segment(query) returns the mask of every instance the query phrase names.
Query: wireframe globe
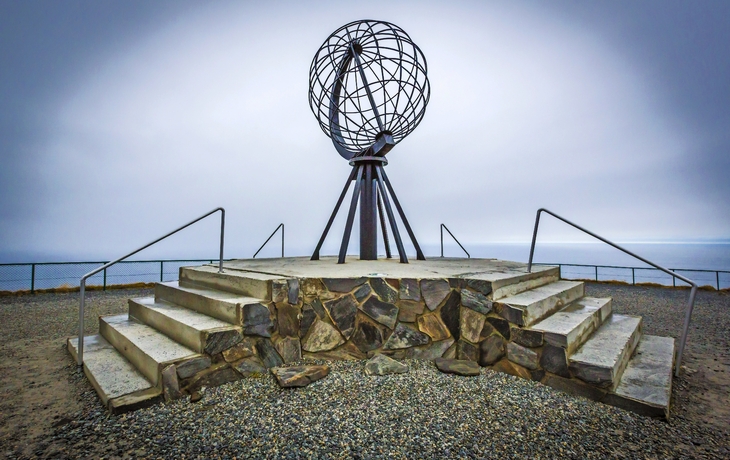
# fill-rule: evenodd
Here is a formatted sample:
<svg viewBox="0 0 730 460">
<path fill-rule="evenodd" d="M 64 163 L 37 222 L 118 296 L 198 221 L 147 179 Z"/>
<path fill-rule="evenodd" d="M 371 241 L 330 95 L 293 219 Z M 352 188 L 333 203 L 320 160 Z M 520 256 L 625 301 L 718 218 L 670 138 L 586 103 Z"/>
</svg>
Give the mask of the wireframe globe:
<svg viewBox="0 0 730 460">
<path fill-rule="evenodd" d="M 422 120 L 430 95 L 430 86 L 427 77 L 427 65 L 423 53 L 404 30 L 391 23 L 373 20 L 362 20 L 352 22 L 338 29 L 328 37 L 315 55 L 310 68 L 309 91 L 310 107 L 324 132 L 332 139 L 336 149 L 345 159 L 368 154 L 379 141 L 390 143 L 388 148 L 377 150 L 375 154 L 385 155 L 390 148 L 411 133 Z"/>
</svg>

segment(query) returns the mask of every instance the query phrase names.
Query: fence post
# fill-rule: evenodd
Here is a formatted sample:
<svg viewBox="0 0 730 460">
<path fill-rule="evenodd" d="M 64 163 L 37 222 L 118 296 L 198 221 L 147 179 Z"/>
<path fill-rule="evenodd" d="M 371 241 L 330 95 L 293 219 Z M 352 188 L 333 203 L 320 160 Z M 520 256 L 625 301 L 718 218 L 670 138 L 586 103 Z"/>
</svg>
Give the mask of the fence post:
<svg viewBox="0 0 730 460">
<path fill-rule="evenodd" d="M 107 283 L 107 270 L 106 267 L 103 271 L 103 291 L 107 290 L 106 289 Z"/>
<path fill-rule="evenodd" d="M 720 290 L 719 277 L 719 271 L 716 271 L 716 282 L 718 292 Z"/>
<path fill-rule="evenodd" d="M 632 285 L 635 285 L 635 268 L 632 268 Z"/>
<path fill-rule="evenodd" d="M 162 260 L 160 260 L 160 282 L 163 282 L 163 269 L 164 261 Z"/>
<path fill-rule="evenodd" d="M 676 287 L 676 277 L 672 276 L 673 287 Z M 678 271 L 675 269 L 670 269 L 672 271 L 676 271 L 674 272 Z"/>
<path fill-rule="evenodd" d="M 595 280 L 598 281 L 598 266 L 595 266 Z"/>
<path fill-rule="evenodd" d="M 559 279 L 562 279 L 562 264 L 560 264 L 558 265 L 559 269 Z"/>
<path fill-rule="evenodd" d="M 34 293 L 35 287 L 35 273 L 36 265 L 35 263 L 31 265 L 31 293 Z"/>
</svg>

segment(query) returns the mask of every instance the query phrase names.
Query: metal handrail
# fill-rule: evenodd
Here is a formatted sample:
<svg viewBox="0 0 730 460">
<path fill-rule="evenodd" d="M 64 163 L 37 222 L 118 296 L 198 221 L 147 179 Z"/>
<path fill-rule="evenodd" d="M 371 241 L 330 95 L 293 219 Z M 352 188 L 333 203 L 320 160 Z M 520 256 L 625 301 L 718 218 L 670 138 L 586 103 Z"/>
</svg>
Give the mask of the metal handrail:
<svg viewBox="0 0 730 460">
<path fill-rule="evenodd" d="M 443 233 L 444 228 L 454 240 L 461 248 L 467 255 L 468 258 L 470 258 L 470 254 L 468 252 L 447 227 L 442 223 L 440 224 L 441 246 L 441 257 L 444 257 Z"/>
<path fill-rule="evenodd" d="M 139 248 L 128 254 L 106 264 L 84 275 L 80 281 L 80 298 L 79 321 L 78 351 L 77 358 L 77 362 L 80 367 L 83 363 L 84 322 L 85 294 L 85 290 L 86 280 L 90 277 L 127 258 L 145 249 L 170 236 L 219 211 L 221 212 L 220 252 L 219 255 L 219 268 L 218 273 L 223 273 L 224 232 L 225 222 L 225 211 L 223 207 L 218 207 L 169 233 Z"/>
<path fill-rule="evenodd" d="M 584 232 L 621 251 L 653 267 L 685 282 L 692 286 L 689 296 L 688 303 L 683 330 L 677 354 L 677 359 L 675 371 L 675 376 L 678 377 L 683 353 L 685 346 L 698 286 L 695 282 L 670 270 L 652 262 L 578 225 L 544 208 L 540 208 L 537 212 L 530 252 L 527 271 L 531 272 L 532 263 L 540 218 L 540 213 L 545 212 L 573 227 Z"/>
<path fill-rule="evenodd" d="M 282 230 L 281 235 L 281 256 L 283 259 L 284 255 L 285 232 L 284 223 L 280 223 L 272 233 L 255 253 L 252 258 L 255 258 L 258 254 L 271 239 L 281 227 Z"/>
</svg>

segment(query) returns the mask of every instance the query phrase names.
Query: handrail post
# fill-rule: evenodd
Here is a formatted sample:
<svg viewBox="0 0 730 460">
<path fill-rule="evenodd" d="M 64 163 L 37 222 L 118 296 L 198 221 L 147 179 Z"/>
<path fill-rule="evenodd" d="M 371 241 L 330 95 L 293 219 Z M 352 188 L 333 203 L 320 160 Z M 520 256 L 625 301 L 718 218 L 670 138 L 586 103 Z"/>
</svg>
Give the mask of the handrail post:
<svg viewBox="0 0 730 460">
<path fill-rule="evenodd" d="M 164 264 L 164 262 L 162 259 L 160 262 L 160 282 L 163 282 Z"/>
<path fill-rule="evenodd" d="M 683 353 L 685 346 L 688 333 L 689 326 L 691 321 L 691 317 L 694 305 L 697 289 L 697 285 L 694 283 L 692 283 L 692 287 L 690 293 L 687 310 L 684 323 L 682 335 L 681 337 L 677 354 L 677 359 L 675 371 L 675 377 L 679 377 L 680 366 L 682 359 Z"/>
<path fill-rule="evenodd" d="M 83 363 L 84 333 L 84 320 L 85 298 L 85 290 L 86 276 L 81 278 L 80 285 L 80 297 L 79 320 L 79 329 L 77 349 L 77 363 L 80 367 Z"/>
<path fill-rule="evenodd" d="M 635 268 L 632 267 L 632 285 L 635 285 Z"/>
<path fill-rule="evenodd" d="M 541 212 L 545 209 L 541 208 L 537 211 L 534 229 L 532 239 L 531 246 L 528 263 L 527 272 L 531 274 L 531 270 L 536 240 L 539 224 L 540 216 Z"/>
<path fill-rule="evenodd" d="M 442 259 L 444 257 L 444 253 L 443 234 L 443 230 L 444 226 L 443 222 L 440 226 L 440 239 L 441 255 Z"/>
<path fill-rule="evenodd" d="M 103 291 L 107 290 L 106 289 L 107 283 L 107 270 L 106 267 L 103 271 Z"/>
<path fill-rule="evenodd" d="M 219 264 L 219 268 L 218 273 L 223 273 L 223 264 L 224 244 L 224 240 L 225 218 L 225 209 L 221 207 L 220 209 L 221 211 L 221 224 L 220 241 Z"/>
<path fill-rule="evenodd" d="M 284 258 L 284 251 L 285 233 L 285 227 L 283 223 L 281 224 L 282 230 L 282 240 L 281 253 L 281 257 Z"/>
</svg>

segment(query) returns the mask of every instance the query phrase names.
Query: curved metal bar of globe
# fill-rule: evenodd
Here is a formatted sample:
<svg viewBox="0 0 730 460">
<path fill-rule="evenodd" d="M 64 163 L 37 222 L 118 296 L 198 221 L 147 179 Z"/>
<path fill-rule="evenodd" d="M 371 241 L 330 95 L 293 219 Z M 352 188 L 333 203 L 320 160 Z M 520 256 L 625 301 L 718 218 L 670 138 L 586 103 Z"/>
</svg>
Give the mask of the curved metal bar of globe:
<svg viewBox="0 0 730 460">
<path fill-rule="evenodd" d="M 417 260 L 426 260 L 426 259 L 420 247 L 402 208 L 399 202 L 391 184 L 383 168 L 379 167 L 380 172 L 382 172 L 382 176 L 386 184 L 401 218 L 412 242 L 416 250 L 417 256 Z"/>
<path fill-rule="evenodd" d="M 363 85 L 365 89 L 379 128 L 382 133 L 385 129 L 383 124 L 374 99 L 367 80 L 360 60 L 357 52 L 355 51 L 353 42 L 350 42 L 350 51 L 354 58 L 360 74 L 362 81 Z"/>
<path fill-rule="evenodd" d="M 319 260 L 321 248 L 331 227 L 336 216 L 349 188 L 351 182 L 355 177 L 358 168 L 353 167 L 341 194 L 330 217 L 312 256 L 310 260 Z"/>
<path fill-rule="evenodd" d="M 350 160 L 355 154 L 342 146 L 345 142 L 340 128 L 339 117 L 339 109 L 341 93 L 343 86 L 343 78 L 352 59 L 351 53 L 345 53 L 343 58 L 338 68 L 331 94 L 329 112 L 329 121 L 331 137 L 335 148 L 340 155 L 347 160 Z"/>
<path fill-rule="evenodd" d="M 375 166 L 378 185 L 381 192 L 391 227 L 399 254 L 400 262 L 403 263 L 408 263 L 408 261 L 403 244 L 398 231 L 397 225 L 383 182 L 383 178 L 384 172 L 381 165 Z"/>
<path fill-rule="evenodd" d="M 347 250 L 351 233 L 356 209 L 359 198 L 363 177 L 363 173 L 364 165 L 357 165 L 357 176 L 352 198 L 347 220 L 338 258 L 338 264 L 344 264 Z"/>
<path fill-rule="evenodd" d="M 385 222 L 385 216 L 383 213 L 382 197 L 382 193 L 378 189 L 377 196 L 377 202 L 378 212 L 380 219 L 381 227 L 386 254 L 386 256 L 388 259 L 392 258 L 387 230 L 387 226 Z"/>
</svg>

